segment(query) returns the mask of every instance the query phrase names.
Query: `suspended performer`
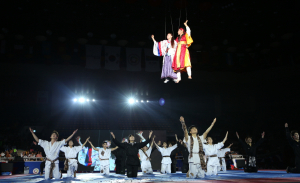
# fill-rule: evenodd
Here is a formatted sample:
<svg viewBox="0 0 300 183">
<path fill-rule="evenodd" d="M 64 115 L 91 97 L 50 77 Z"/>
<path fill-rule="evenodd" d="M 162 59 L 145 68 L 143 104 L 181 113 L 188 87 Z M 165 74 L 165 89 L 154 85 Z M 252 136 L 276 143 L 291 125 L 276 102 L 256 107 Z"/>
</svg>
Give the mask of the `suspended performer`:
<svg viewBox="0 0 300 183">
<path fill-rule="evenodd" d="M 245 142 L 239 138 L 239 136 L 237 132 L 236 133 L 237 137 L 239 141 L 242 145 L 246 153 L 246 164 L 244 170 L 244 172 L 257 172 L 256 161 L 256 151 L 257 147 L 261 145 L 263 143 L 264 139 L 265 132 L 262 133 L 262 136 L 260 140 L 255 144 L 252 143 L 252 137 L 249 137 L 249 136 L 245 138 Z"/>
<path fill-rule="evenodd" d="M 178 43 L 172 65 L 173 70 L 176 72 L 177 72 L 177 83 L 180 82 L 181 78 L 181 72 L 183 71 L 187 71 L 188 77 L 188 79 L 192 79 L 191 74 L 191 63 L 190 56 L 189 52 L 188 47 L 190 47 L 193 42 L 193 40 L 191 36 L 191 31 L 188 25 L 187 24 L 188 20 L 186 20 L 186 21 L 184 24 L 186 28 L 186 33 L 185 30 L 182 28 L 181 27 L 178 31 L 178 36 L 175 41 Z"/>
<path fill-rule="evenodd" d="M 153 41 L 154 41 L 153 51 L 154 55 L 159 56 L 163 56 L 163 64 L 161 76 L 161 79 L 165 79 L 164 83 L 166 83 L 168 82 L 170 78 L 174 80 L 174 82 L 177 82 L 177 76 L 174 72 L 172 68 L 172 64 L 174 57 L 177 45 L 177 42 L 174 40 L 173 35 L 172 33 L 168 33 L 167 36 L 167 40 L 165 40 L 158 42 L 154 39 L 154 35 L 151 36 Z"/>
</svg>

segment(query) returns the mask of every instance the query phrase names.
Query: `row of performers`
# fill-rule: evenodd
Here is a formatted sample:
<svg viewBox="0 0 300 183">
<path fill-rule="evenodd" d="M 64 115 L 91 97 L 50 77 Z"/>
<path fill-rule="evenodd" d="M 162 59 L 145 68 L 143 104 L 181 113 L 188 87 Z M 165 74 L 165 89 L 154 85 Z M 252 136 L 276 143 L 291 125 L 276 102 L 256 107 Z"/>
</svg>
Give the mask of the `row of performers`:
<svg viewBox="0 0 300 183">
<path fill-rule="evenodd" d="M 186 28 L 186 32 L 183 27 L 178 30 L 178 36 L 175 41 L 172 33 L 167 33 L 167 40 L 165 40 L 158 42 L 155 40 L 154 35 L 151 36 L 154 42 L 153 50 L 153 54 L 157 56 L 163 56 L 163 64 L 161 78 L 166 80 L 163 82 L 166 83 L 170 80 L 168 79 L 173 79 L 175 83 L 179 83 L 181 80 L 181 72 L 186 71 L 188 75 L 188 79 L 192 79 L 191 74 L 191 62 L 188 47 L 190 47 L 193 42 L 191 35 L 191 30 L 187 24 L 188 20 L 184 23 Z"/>
<path fill-rule="evenodd" d="M 231 149 L 227 148 L 222 149 L 227 139 L 228 131 L 223 141 L 213 145 L 212 137 L 206 137 L 216 122 L 215 118 L 211 125 L 200 137 L 196 126 L 190 126 L 188 130 L 183 117 L 180 117 L 180 121 L 184 132 L 184 141 L 178 140 L 176 135 L 177 144 L 167 148 L 167 143 L 163 142 L 163 148 L 154 142 L 155 135 L 151 140 L 152 131 L 150 131 L 148 139 L 143 142 L 135 143 L 135 139 L 134 135 L 129 135 L 129 143 L 122 143 L 116 140 L 115 136 L 112 131 L 113 142 L 118 146 L 114 148 L 107 148 L 107 142 L 102 143 L 103 148 L 95 148 L 88 137 L 83 145 L 74 147 L 72 141 L 68 142 L 68 147 L 64 146 L 73 136 L 78 131 L 76 130 L 66 139 L 61 141 L 57 141 L 58 137 L 58 132 L 54 131 L 51 135 L 51 142 L 39 139 L 30 127 L 30 130 L 34 138 L 44 150 L 46 155 L 45 174 L 45 180 L 50 178 L 61 179 L 61 173 L 59 170 L 58 160 L 60 151 L 64 152 L 66 157 L 65 168 L 68 172 L 68 177 L 76 176 L 77 166 L 77 154 L 84 146 L 88 141 L 94 150 L 98 151 L 100 163 L 100 173 L 103 175 L 109 175 L 109 159 L 113 150 L 122 149 L 125 151 L 120 151 L 126 158 L 125 164 L 127 169 L 127 177 L 137 177 L 138 167 L 141 165 L 142 172 L 146 174 L 152 174 L 151 160 L 150 156 L 152 151 L 153 143 L 155 146 L 162 155 L 161 168 L 161 173 L 171 173 L 171 167 L 172 161 L 170 157 L 173 150 L 177 147 L 182 149 L 184 160 L 183 164 L 187 167 L 188 165 L 187 176 L 189 178 L 202 178 L 206 175 L 217 175 L 217 172 L 221 170 L 226 171 L 226 165 L 224 157 L 225 153 Z M 247 137 L 245 142 L 240 139 L 238 133 L 236 134 L 240 142 L 243 146 L 247 154 L 246 158 L 244 172 L 257 172 L 256 163 L 256 149 L 264 140 L 265 133 L 263 131 L 262 138 L 254 145 L 251 137 Z M 298 132 L 294 131 L 290 134 L 288 129 L 288 125 L 285 124 L 286 130 L 286 134 L 289 144 L 293 147 L 296 157 L 296 168 L 288 167 L 286 172 L 300 173 L 299 170 L 299 136 Z M 117 163 L 117 173 L 125 173 L 125 167 Z M 147 145 L 151 142 L 151 144 L 148 149 Z M 140 157 L 139 160 L 138 153 Z"/>
</svg>

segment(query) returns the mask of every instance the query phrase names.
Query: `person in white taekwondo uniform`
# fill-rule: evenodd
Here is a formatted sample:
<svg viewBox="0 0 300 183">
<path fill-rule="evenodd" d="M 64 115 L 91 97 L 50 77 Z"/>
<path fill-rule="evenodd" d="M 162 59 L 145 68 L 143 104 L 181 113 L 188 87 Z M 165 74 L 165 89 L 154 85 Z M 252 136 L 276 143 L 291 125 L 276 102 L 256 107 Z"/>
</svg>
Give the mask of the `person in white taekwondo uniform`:
<svg viewBox="0 0 300 183">
<path fill-rule="evenodd" d="M 171 173 L 171 165 L 172 161 L 170 157 L 172 151 L 176 148 L 177 148 L 177 144 L 174 145 L 170 147 L 169 148 L 166 142 L 163 142 L 163 147 L 159 147 L 155 142 L 154 140 L 154 143 L 156 147 L 161 154 L 162 155 L 161 168 L 161 173 L 165 174 L 166 173 Z"/>
<path fill-rule="evenodd" d="M 207 137 L 207 144 L 204 144 L 203 147 L 205 154 L 205 155 L 207 159 L 207 171 L 206 175 L 210 176 L 211 175 L 217 175 L 217 167 L 220 166 L 219 160 L 217 154 L 220 148 L 221 149 L 223 147 L 225 142 L 226 142 L 228 134 L 228 132 L 227 132 L 225 137 L 223 141 L 218 143 L 219 144 L 213 144 L 213 141 L 211 137 Z"/>
<path fill-rule="evenodd" d="M 141 163 L 141 167 L 143 174 L 152 174 L 153 172 L 151 162 L 150 163 L 151 158 L 150 158 L 152 150 L 153 144 L 153 143 L 155 136 L 154 136 L 152 140 L 152 142 L 150 146 L 150 147 L 145 146 L 141 149 L 139 149 L 139 154 Z"/>
<path fill-rule="evenodd" d="M 60 150 L 65 153 L 65 157 L 66 159 L 64 164 L 65 164 L 64 170 L 68 171 L 67 172 L 67 177 L 72 177 L 76 178 L 76 174 L 78 166 L 77 160 L 77 156 L 78 152 L 82 150 L 85 145 L 90 137 L 88 137 L 85 142 L 85 143 L 79 146 L 72 146 L 74 145 L 73 140 L 69 140 L 68 145 L 70 146 L 63 146 Z"/>
<path fill-rule="evenodd" d="M 234 143 L 230 144 L 227 148 L 219 149 L 217 155 L 219 160 L 220 166 L 217 167 L 217 170 L 220 171 L 221 171 L 222 168 L 222 171 L 226 172 L 226 165 L 225 156 L 226 152 L 230 152 L 230 148 L 233 144 Z"/>
<path fill-rule="evenodd" d="M 180 120 L 184 133 L 184 142 L 189 152 L 189 161 L 188 159 L 189 165 L 189 172 L 187 173 L 187 177 L 190 178 L 203 178 L 205 177 L 206 167 L 206 162 L 205 162 L 203 146 L 206 142 L 206 138 L 208 134 L 214 125 L 216 121 L 216 117 L 213 121 L 210 127 L 200 136 L 198 135 L 198 131 L 197 127 L 193 125 L 189 127 L 188 131 L 183 117 L 181 115 Z"/>
<path fill-rule="evenodd" d="M 119 147 L 111 148 L 113 149 L 107 148 L 107 142 L 105 141 L 102 142 L 102 147 L 104 148 L 95 148 L 92 143 L 88 140 L 88 141 L 92 147 L 95 151 L 98 151 L 100 163 L 100 175 L 109 175 L 110 171 L 109 166 L 110 168 L 110 164 L 109 160 L 111 155 L 111 152 L 117 149 Z"/>
<path fill-rule="evenodd" d="M 29 128 L 29 129 L 33 136 L 36 142 L 43 148 L 46 155 L 45 172 L 45 179 L 53 178 L 54 177 L 56 179 L 60 179 L 61 177 L 61 173 L 59 170 L 59 162 L 58 157 L 59 159 L 59 154 L 61 147 L 65 145 L 73 136 L 77 131 L 76 129 L 67 139 L 61 141 L 57 141 L 59 135 L 57 131 L 53 131 L 50 138 L 51 138 L 51 141 L 42 140 L 40 139 L 36 136 L 31 128 Z"/>
</svg>

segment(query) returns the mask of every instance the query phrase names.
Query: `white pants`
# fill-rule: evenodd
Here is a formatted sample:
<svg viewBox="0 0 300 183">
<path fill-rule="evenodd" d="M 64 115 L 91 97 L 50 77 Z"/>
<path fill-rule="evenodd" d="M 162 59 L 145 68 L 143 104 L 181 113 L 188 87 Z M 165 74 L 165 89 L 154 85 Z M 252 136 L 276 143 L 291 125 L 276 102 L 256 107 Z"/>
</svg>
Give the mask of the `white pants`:
<svg viewBox="0 0 300 183">
<path fill-rule="evenodd" d="M 58 179 L 62 178 L 61 177 L 61 173 L 59 171 L 59 162 L 57 162 L 56 164 L 55 162 L 55 167 L 53 169 L 53 178 Z M 51 162 L 50 161 L 46 161 L 45 166 L 45 179 L 49 179 L 50 171 Z"/>
<path fill-rule="evenodd" d="M 195 164 L 191 162 L 189 164 L 189 178 L 204 178 L 205 176 L 205 171 L 203 170 L 202 169 L 200 164 Z"/>
<path fill-rule="evenodd" d="M 74 176 L 74 172 L 77 171 L 78 165 L 77 163 L 72 163 L 71 165 L 70 163 L 67 171 L 67 177 L 73 177 Z"/>
<path fill-rule="evenodd" d="M 213 175 L 217 175 L 217 166 L 215 166 L 209 165 L 211 166 L 207 166 L 207 171 L 206 175 L 209 176 Z"/>
<path fill-rule="evenodd" d="M 143 173 L 146 174 L 153 174 L 153 172 L 152 167 L 141 167 Z"/>
<path fill-rule="evenodd" d="M 217 167 L 217 170 L 220 171 L 221 171 L 222 168 L 222 171 L 226 172 L 226 165 L 225 158 L 221 158 L 223 159 L 220 161 L 222 161 L 222 165 Z"/>
<path fill-rule="evenodd" d="M 171 164 L 161 164 L 161 173 L 165 174 L 166 173 L 171 173 Z"/>
<path fill-rule="evenodd" d="M 109 164 L 107 165 L 100 165 L 100 174 L 103 175 L 109 175 L 110 171 L 109 168 Z"/>
<path fill-rule="evenodd" d="M 192 72 L 191 71 L 191 67 L 186 67 L 187 72 L 188 76 L 191 76 Z M 181 80 L 181 72 L 179 72 L 181 71 L 177 72 L 177 80 Z"/>
</svg>

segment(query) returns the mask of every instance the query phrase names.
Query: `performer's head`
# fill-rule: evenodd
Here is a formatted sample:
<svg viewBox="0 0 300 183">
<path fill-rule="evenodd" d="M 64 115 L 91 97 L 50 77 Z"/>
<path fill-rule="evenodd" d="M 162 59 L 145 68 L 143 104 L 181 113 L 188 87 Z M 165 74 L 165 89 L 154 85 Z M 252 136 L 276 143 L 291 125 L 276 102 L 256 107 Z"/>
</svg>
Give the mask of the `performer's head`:
<svg viewBox="0 0 300 183">
<path fill-rule="evenodd" d="M 249 144 L 250 143 L 252 143 L 252 137 L 251 136 L 247 136 L 245 139 L 245 142 Z"/>
<path fill-rule="evenodd" d="M 171 47 L 174 48 L 175 43 L 174 38 L 172 33 L 168 33 L 167 35 L 167 39 L 171 42 Z"/>
<path fill-rule="evenodd" d="M 105 141 L 102 142 L 102 147 L 105 148 L 107 148 L 107 142 Z"/>
<path fill-rule="evenodd" d="M 71 148 L 74 144 L 73 140 L 69 140 L 68 144 Z"/>
<path fill-rule="evenodd" d="M 298 131 L 294 130 L 290 132 L 292 133 L 291 134 L 294 140 L 298 141 L 299 139 L 299 135 Z"/>
<path fill-rule="evenodd" d="M 206 140 L 208 144 L 212 144 L 213 143 L 213 139 L 211 137 L 207 137 Z"/>
<path fill-rule="evenodd" d="M 167 146 L 167 142 L 163 142 L 163 144 L 162 144 L 164 148 L 167 148 L 168 144 Z"/>
<path fill-rule="evenodd" d="M 147 145 L 146 147 L 145 145 L 142 149 L 144 150 L 142 151 L 147 151 L 148 149 Z"/>
<path fill-rule="evenodd" d="M 133 143 L 135 140 L 135 138 L 133 134 L 130 134 L 128 137 L 129 143 Z"/>
<path fill-rule="evenodd" d="M 188 135 L 198 134 L 198 131 L 196 126 L 193 125 L 189 127 L 188 132 L 189 134 Z"/>
<path fill-rule="evenodd" d="M 52 140 L 57 140 L 59 136 L 58 132 L 54 130 L 52 133 L 50 138 L 52 139 L 50 140 L 54 139 Z"/>
<path fill-rule="evenodd" d="M 168 147 L 172 147 L 172 143 L 169 143 Z"/>
<path fill-rule="evenodd" d="M 185 34 L 185 32 L 184 28 L 179 28 L 178 33 L 179 36 L 181 36 Z"/>
</svg>

